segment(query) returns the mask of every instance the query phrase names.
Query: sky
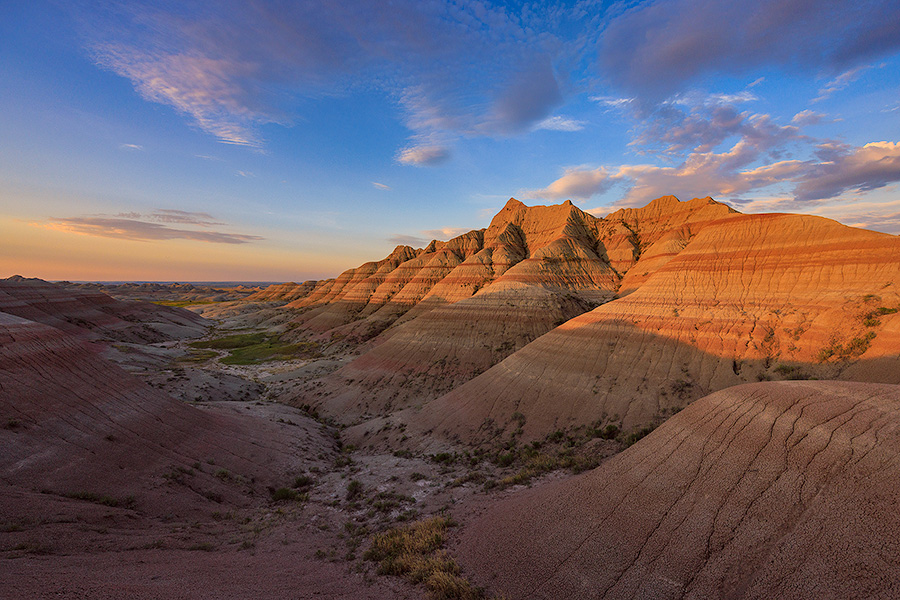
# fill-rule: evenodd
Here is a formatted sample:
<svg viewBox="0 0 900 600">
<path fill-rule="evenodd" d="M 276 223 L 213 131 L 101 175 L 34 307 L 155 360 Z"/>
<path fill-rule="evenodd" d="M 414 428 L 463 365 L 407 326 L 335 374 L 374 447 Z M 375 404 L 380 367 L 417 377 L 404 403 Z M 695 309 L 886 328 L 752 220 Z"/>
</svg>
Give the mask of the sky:
<svg viewBox="0 0 900 600">
<path fill-rule="evenodd" d="M 745 213 L 790 212 L 823 215 L 849 225 L 900 235 L 900 7 L 895 0 L 690 0 L 534 3 L 455 0 L 258 0 L 101 2 L 88 0 L 0 2 L 0 278 L 15 274 L 52 280 L 295 281 L 325 278 L 386 255 L 399 243 L 416 247 L 485 226 L 511 196 L 531 205 L 571 201 L 597 217 L 671 193 L 683 200 L 709 195 Z"/>
</svg>

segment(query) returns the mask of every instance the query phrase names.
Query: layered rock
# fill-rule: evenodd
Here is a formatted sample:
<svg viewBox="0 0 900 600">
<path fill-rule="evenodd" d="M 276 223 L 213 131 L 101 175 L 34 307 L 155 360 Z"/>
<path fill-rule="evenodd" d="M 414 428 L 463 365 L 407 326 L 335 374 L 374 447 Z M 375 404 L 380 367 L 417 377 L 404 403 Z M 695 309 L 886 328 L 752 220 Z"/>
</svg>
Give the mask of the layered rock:
<svg viewBox="0 0 900 600">
<path fill-rule="evenodd" d="M 515 411 L 526 416 L 525 437 L 540 437 L 554 430 L 602 421 L 630 428 L 660 420 L 700 396 L 733 385 L 761 379 L 821 377 L 900 383 L 900 314 L 900 240 L 894 236 L 847 227 L 820 217 L 792 215 L 732 215 L 708 223 L 687 239 L 684 248 L 666 259 L 635 292 L 573 319 L 523 348 L 485 373 L 425 406 L 419 418 L 421 429 L 470 440 L 485 418 L 504 424 Z M 664 233 L 647 251 L 649 261 L 659 258 L 651 250 L 670 237 Z M 644 255 L 631 270 L 640 269 Z"/>
<path fill-rule="evenodd" d="M 900 386 L 831 382 L 774 382 L 738 386 L 698 400 L 640 442 L 584 475 L 520 492 L 492 507 L 465 528 L 456 556 L 477 582 L 511 598 L 786 598 L 892 598 L 900 594 L 900 545 L 898 541 L 900 489 Z"/>
<path fill-rule="evenodd" d="M 157 502 L 163 497 L 198 502 L 175 491 L 148 485 L 149 479 L 159 478 L 173 465 L 188 465 L 213 458 L 222 467 L 251 476 L 262 474 L 271 481 L 288 467 L 289 456 L 278 453 L 278 447 L 289 442 L 285 436 L 269 431 L 273 438 L 260 445 L 258 431 L 252 431 L 241 419 L 209 414 L 163 394 L 99 356 L 93 348 L 58 329 L 0 312 L 0 423 L 0 473 L 5 485 L 41 490 L 62 495 L 77 493 L 114 497 L 136 496 L 138 501 Z M 229 494 L 239 501 L 239 496 L 228 490 L 229 486 L 208 475 L 201 481 L 213 494 Z"/>
<path fill-rule="evenodd" d="M 385 297 L 377 291 L 371 295 L 370 305 L 358 313 L 368 327 L 381 317 L 381 329 L 395 317 L 394 326 L 379 338 L 374 348 L 346 367 L 311 387 L 299 400 L 319 406 L 346 420 L 364 414 L 377 414 L 425 402 L 484 371 L 492 365 L 563 322 L 613 297 L 621 275 L 611 266 L 608 253 L 621 254 L 623 245 L 633 256 L 635 248 L 619 222 L 606 223 L 576 208 L 569 202 L 556 206 L 530 207 L 511 199 L 486 230 L 468 233 L 442 245 L 435 242 L 403 267 L 414 267 L 416 274 L 384 305 L 368 316 L 371 305 Z M 319 311 L 332 313 L 350 303 L 344 299 Z M 344 333 L 360 330 L 354 325 L 335 330 Z"/>
<path fill-rule="evenodd" d="M 0 311 L 54 327 L 83 339 L 96 340 L 102 339 L 123 342 L 152 343 L 199 336 L 204 333 L 209 322 L 190 311 L 141 301 L 123 301 L 114 299 L 104 293 L 72 288 L 38 279 L 31 279 L 15 276 L 0 281 Z"/>
<path fill-rule="evenodd" d="M 288 303 L 302 299 L 310 295 L 316 288 L 320 286 L 323 282 L 313 280 L 298 284 L 293 282 L 273 284 L 264 289 L 247 296 L 246 300 L 250 302 L 279 302 Z"/>
</svg>

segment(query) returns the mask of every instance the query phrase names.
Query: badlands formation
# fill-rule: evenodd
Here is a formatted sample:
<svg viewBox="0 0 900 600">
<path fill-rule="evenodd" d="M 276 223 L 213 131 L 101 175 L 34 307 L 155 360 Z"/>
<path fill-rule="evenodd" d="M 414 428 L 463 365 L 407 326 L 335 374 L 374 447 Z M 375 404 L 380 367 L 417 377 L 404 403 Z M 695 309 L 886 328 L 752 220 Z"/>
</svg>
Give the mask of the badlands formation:
<svg viewBox="0 0 900 600">
<path fill-rule="evenodd" d="M 667 196 L 599 219 L 570 204 L 528 207 L 512 198 L 486 228 L 417 249 L 400 245 L 385 259 L 348 270 L 333 280 L 278 284 L 264 289 L 149 285 L 77 286 L 14 278 L 0 282 L 0 497 L 2 505 L 3 597 L 360 597 L 486 598 L 720 598 L 897 597 L 900 566 L 897 469 L 900 410 L 900 238 L 805 215 L 744 215 L 707 197 L 684 202 Z M 460 524 L 426 552 L 390 562 L 365 549 L 433 515 L 450 515 Z"/>
</svg>

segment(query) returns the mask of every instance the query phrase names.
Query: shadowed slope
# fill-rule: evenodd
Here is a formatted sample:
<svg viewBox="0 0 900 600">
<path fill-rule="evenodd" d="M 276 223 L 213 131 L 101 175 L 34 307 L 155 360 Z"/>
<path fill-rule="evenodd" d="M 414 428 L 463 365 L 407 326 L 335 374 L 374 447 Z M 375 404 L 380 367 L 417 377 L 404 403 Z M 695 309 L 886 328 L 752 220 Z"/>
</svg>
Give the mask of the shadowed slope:
<svg viewBox="0 0 900 600">
<path fill-rule="evenodd" d="M 0 281 L 0 311 L 54 327 L 81 338 L 90 340 L 105 339 L 123 342 L 152 343 L 202 335 L 209 322 L 198 315 L 186 310 L 139 301 L 125 301 L 117 300 L 103 293 L 67 287 L 37 279 L 31 279 L 15 276 Z"/>
<path fill-rule="evenodd" d="M 484 584 L 513 598 L 893 598 L 900 594 L 899 488 L 900 466 L 900 386 L 838 382 L 781 382 L 744 385 L 719 392 L 692 404 L 641 441 L 588 474 L 521 493 L 497 505 L 466 528 L 458 551 L 462 563 Z"/>
<path fill-rule="evenodd" d="M 153 504 L 166 496 L 200 505 L 205 501 L 198 495 L 191 499 L 174 493 L 172 489 L 147 485 L 149 479 L 156 478 L 173 465 L 185 465 L 210 459 L 235 472 L 271 481 L 276 473 L 285 471 L 295 450 L 293 441 L 273 431 L 262 445 L 259 431 L 249 430 L 242 420 L 206 413 L 166 396 L 102 358 L 74 338 L 53 328 L 0 312 L 0 424 L 0 475 L 5 483 L 62 493 L 87 492 L 103 495 L 134 495 Z M 217 494 L 229 494 L 228 486 L 209 477 L 205 484 Z"/>
</svg>

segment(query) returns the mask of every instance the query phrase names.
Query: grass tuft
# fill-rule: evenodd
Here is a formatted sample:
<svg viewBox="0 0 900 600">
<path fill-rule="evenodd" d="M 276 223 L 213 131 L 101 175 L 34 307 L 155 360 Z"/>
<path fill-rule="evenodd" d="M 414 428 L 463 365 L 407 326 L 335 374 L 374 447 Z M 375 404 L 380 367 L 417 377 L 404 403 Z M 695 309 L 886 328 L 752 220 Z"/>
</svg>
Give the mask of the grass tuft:
<svg viewBox="0 0 900 600">
<path fill-rule="evenodd" d="M 450 519 L 438 516 L 402 527 L 391 529 L 374 536 L 370 547 L 364 554 L 365 559 L 378 562 L 377 573 L 384 575 L 400 576 L 413 583 L 423 583 L 433 600 L 482 600 L 486 597 L 484 591 L 472 585 L 460 575 L 460 569 L 457 563 L 441 549 L 445 541 L 447 530 L 456 524 Z"/>
</svg>

